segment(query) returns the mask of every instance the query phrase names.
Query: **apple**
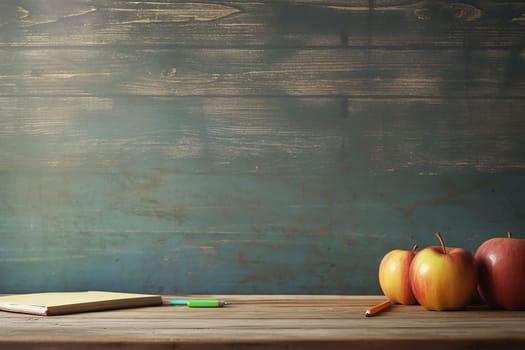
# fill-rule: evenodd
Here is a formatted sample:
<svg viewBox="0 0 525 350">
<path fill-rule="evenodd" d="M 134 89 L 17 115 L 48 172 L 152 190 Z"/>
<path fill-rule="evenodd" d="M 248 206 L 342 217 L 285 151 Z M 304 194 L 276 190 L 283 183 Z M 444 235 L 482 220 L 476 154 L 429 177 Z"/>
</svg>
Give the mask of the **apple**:
<svg viewBox="0 0 525 350">
<path fill-rule="evenodd" d="M 416 253 L 417 245 L 413 246 L 412 250 L 406 250 L 396 249 L 389 252 L 383 257 L 379 266 L 379 280 L 380 286 L 384 294 L 390 301 L 401 304 L 407 305 L 412 304 L 416 304 L 417 302 L 412 292 L 409 280 L 409 267 Z"/>
<path fill-rule="evenodd" d="M 414 258 L 410 267 L 409 277 L 412 290 L 418 302 L 427 310 L 459 310 L 465 308 L 470 302 L 476 290 L 478 282 L 478 273 L 477 264 L 472 254 L 467 249 L 446 247 L 441 234 L 437 231 L 436 236 L 442 245 L 428 247 L 418 252 Z"/>
<path fill-rule="evenodd" d="M 490 306 L 494 308 L 501 308 L 511 310 L 525 310 L 525 239 L 518 239 L 512 238 L 512 232 L 507 232 L 507 238 L 493 238 L 486 241 L 476 250 L 475 257 L 480 271 L 478 291 L 483 300 Z"/>
</svg>

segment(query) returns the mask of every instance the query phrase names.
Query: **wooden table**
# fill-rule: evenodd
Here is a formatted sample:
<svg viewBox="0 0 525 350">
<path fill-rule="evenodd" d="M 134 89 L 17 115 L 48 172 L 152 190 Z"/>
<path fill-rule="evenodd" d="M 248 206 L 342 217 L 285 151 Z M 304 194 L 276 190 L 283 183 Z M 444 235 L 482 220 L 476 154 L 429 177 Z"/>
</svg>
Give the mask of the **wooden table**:
<svg viewBox="0 0 525 350">
<path fill-rule="evenodd" d="M 304 349 L 422 349 L 426 350 L 481 349 L 525 349 L 525 312 L 496 311 L 488 310 L 483 306 L 471 306 L 466 311 L 452 312 L 437 312 L 425 311 L 419 306 L 407 306 L 395 305 L 385 312 L 373 317 L 364 317 L 365 310 L 383 298 L 371 296 L 205 296 L 226 299 L 231 305 L 223 308 L 207 309 L 167 306 L 46 317 L 0 312 L 0 348 L 13 349 L 137 349 Z"/>
</svg>

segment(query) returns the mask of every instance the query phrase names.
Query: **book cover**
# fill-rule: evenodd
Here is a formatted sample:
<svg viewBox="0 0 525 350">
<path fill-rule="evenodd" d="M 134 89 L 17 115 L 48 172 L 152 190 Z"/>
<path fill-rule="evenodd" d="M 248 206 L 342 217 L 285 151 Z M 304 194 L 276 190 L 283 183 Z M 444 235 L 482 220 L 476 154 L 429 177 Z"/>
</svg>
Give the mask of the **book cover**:
<svg viewBox="0 0 525 350">
<path fill-rule="evenodd" d="M 162 299 L 160 295 L 140 294 L 115 292 L 97 291 L 87 291 L 83 292 L 51 292 L 41 293 L 19 294 L 0 296 L 0 310 L 11 312 L 23 313 L 47 316 L 69 314 L 73 313 L 97 311 L 126 308 L 151 306 L 162 305 Z"/>
</svg>

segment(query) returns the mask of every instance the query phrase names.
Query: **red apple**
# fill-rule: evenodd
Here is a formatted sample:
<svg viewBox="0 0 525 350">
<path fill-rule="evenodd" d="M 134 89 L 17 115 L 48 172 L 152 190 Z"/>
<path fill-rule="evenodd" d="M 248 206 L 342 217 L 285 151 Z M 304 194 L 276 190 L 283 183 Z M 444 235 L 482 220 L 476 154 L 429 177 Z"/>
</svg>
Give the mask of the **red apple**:
<svg viewBox="0 0 525 350">
<path fill-rule="evenodd" d="M 416 304 L 417 302 L 412 292 L 409 280 L 409 268 L 415 254 L 418 245 L 415 245 L 411 251 L 407 250 L 396 249 L 389 252 L 383 257 L 379 267 L 379 280 L 380 286 L 384 294 L 390 301 L 401 304 Z"/>
<path fill-rule="evenodd" d="M 467 249 L 446 247 L 439 231 L 436 235 L 442 246 L 432 246 L 424 249 L 417 253 L 411 264 L 409 277 L 412 290 L 418 302 L 427 310 L 457 310 L 465 308 L 470 302 L 476 290 L 478 279 L 478 274 L 477 265 L 473 255 Z"/>
<path fill-rule="evenodd" d="M 478 291 L 485 302 L 490 306 L 496 308 L 502 308 L 512 310 L 525 310 L 525 239 L 513 239 L 512 234 L 508 231 L 508 238 L 493 238 L 486 241 L 476 250 L 475 257 L 480 271 Z"/>
</svg>

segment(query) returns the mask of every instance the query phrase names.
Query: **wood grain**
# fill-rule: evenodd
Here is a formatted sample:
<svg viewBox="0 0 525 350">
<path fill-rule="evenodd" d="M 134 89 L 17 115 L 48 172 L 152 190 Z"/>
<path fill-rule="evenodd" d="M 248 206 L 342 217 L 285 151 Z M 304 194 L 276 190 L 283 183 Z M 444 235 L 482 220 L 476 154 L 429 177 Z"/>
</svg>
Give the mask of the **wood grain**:
<svg viewBox="0 0 525 350">
<path fill-rule="evenodd" d="M 111 348 L 119 347 L 159 349 L 170 348 L 259 349 L 274 348 L 341 349 L 350 347 L 358 349 L 414 349 L 424 346 L 430 349 L 438 349 L 444 346 L 451 349 L 464 349 L 475 346 L 485 350 L 504 346 L 510 349 L 522 348 L 525 340 L 522 330 L 524 324 L 520 312 L 490 311 L 481 306 L 474 306 L 465 311 L 453 312 L 432 312 L 423 310 L 420 306 L 396 306 L 372 318 L 364 318 L 364 310 L 383 299 L 379 297 L 318 296 L 247 296 L 219 295 L 231 303 L 228 307 L 217 309 L 193 309 L 167 306 L 51 317 L 40 317 L 2 313 L 3 333 L 0 344 L 15 349 L 26 349 L 37 343 L 40 348 L 68 349 Z"/>
<path fill-rule="evenodd" d="M 454 49 L 438 50 L 335 49 L 315 50 L 287 49 L 246 50 L 232 49 L 96 49 L 36 49 L 24 50 L 0 49 L 0 55 L 5 58 L 0 62 L 0 96 L 7 96 L 193 96 L 353 96 L 436 97 L 460 99 L 479 98 L 524 97 L 525 75 L 518 62 L 513 66 L 517 53 L 505 50 L 472 50 L 466 57 L 463 50 Z"/>
<path fill-rule="evenodd" d="M 219 97 L 141 98 L 121 97 L 35 97 L 20 99 L 5 97 L 0 99 L 0 112 L 9 117 L 0 120 L 0 143 L 4 151 L 0 153 L 0 169 L 6 172 L 19 171 L 23 173 L 36 171 L 78 173 L 97 175 L 121 173 L 136 191 L 148 191 L 166 185 L 161 179 L 166 176 L 219 175 L 299 176 L 306 167 L 310 176 L 331 174 L 366 165 L 374 174 L 397 173 L 423 175 L 439 175 L 449 171 L 462 172 L 502 173 L 506 171 L 520 171 L 525 168 L 523 134 L 520 112 L 525 106 L 523 100 L 510 98 L 497 100 L 472 98 L 467 102 L 461 99 L 421 98 L 342 98 Z M 142 163 L 151 167 L 142 178 L 134 173 L 134 165 Z M 46 147 L 31 146 L 40 144 Z"/>
<path fill-rule="evenodd" d="M 174 2 L 166 1 L 120 1 L 116 2 L 104 0 L 46 1 L 29 1 L 17 0 L 0 3 L 0 45 L 9 47 L 120 45 L 173 45 L 189 47 L 269 47 L 330 47 L 375 46 L 496 47 L 521 47 L 523 43 L 525 6 L 522 2 L 508 1 L 479 1 L 475 4 L 463 3 L 379 0 L 371 2 L 367 0 L 272 1 L 245 2 L 241 1 Z"/>
</svg>

